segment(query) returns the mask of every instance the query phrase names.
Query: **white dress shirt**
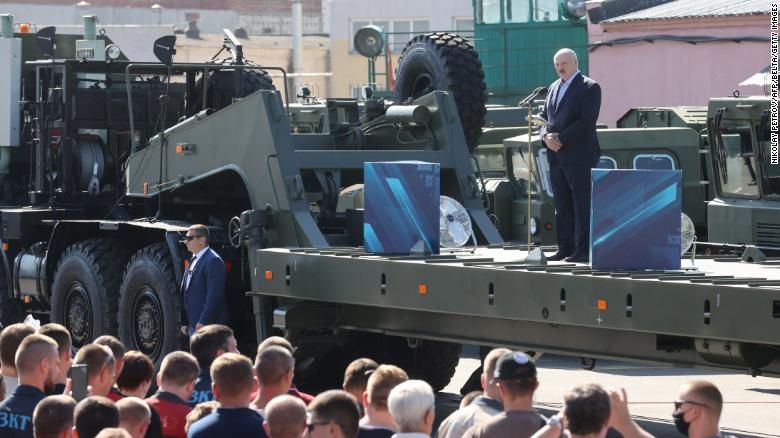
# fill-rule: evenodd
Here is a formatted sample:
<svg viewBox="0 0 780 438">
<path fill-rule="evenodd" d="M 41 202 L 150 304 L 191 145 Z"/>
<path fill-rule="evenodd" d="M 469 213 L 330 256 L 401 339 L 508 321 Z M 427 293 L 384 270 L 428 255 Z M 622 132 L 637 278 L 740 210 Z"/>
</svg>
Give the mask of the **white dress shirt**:
<svg viewBox="0 0 780 438">
<path fill-rule="evenodd" d="M 189 284 L 196 265 L 210 248 L 211 247 L 207 246 L 206 247 L 193 256 L 188 266 L 186 278 L 185 283 L 185 290 L 188 289 Z"/>
</svg>

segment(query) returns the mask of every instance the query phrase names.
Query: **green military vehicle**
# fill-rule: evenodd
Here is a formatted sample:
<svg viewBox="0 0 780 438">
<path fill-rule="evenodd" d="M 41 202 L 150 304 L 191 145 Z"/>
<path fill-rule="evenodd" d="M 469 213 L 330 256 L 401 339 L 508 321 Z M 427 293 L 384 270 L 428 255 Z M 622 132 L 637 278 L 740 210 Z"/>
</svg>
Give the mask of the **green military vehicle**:
<svg viewBox="0 0 780 438">
<path fill-rule="evenodd" d="M 324 111 L 287 103 L 286 94 L 272 87 L 264 67 L 243 63 L 239 42 L 226 33 L 227 61 L 203 64 L 170 62 L 173 36 L 159 41 L 161 63 L 138 64 L 120 60 L 46 59 L 28 62 L 35 91 L 22 108 L 26 139 L 32 171 L 27 206 L 1 209 L 0 262 L 6 282 L 0 282 L 0 316 L 8 323 L 28 312 L 66 325 L 77 348 L 105 333 L 117 334 L 126 345 L 158 360 L 179 345 L 181 282 L 186 253 L 179 241 L 191 223 L 206 223 L 213 231 L 212 247 L 222 255 L 228 271 L 226 294 L 241 349 L 249 354 L 257 340 L 279 332 L 296 344 L 297 377 L 320 385 L 357 354 L 400 365 L 440 390 L 449 380 L 458 361 L 461 344 L 500 345 L 586 357 L 611 357 L 742 370 L 755 374 L 780 375 L 780 275 L 754 258 L 702 259 L 682 270 L 625 272 L 595 270 L 583 264 L 552 263 L 544 266 L 524 263 L 525 250 L 505 242 L 485 208 L 485 198 L 470 154 L 475 145 L 461 124 L 463 94 L 433 90 L 392 103 L 375 100 L 326 99 Z M 458 201 L 470 216 L 478 247 L 443 248 L 440 254 L 385 256 L 367 253 L 362 247 L 362 212 L 349 206 L 347 188 L 362 183 L 364 162 L 417 160 L 441 164 L 441 193 Z M 409 47 L 469 60 L 468 70 L 480 70 L 479 60 L 469 43 L 454 35 L 432 34 L 416 38 Z M 401 57 L 399 75 L 411 67 Z M 442 63 L 442 56 L 432 56 L 428 62 Z"/>
<path fill-rule="evenodd" d="M 706 206 L 710 241 L 737 244 L 751 243 L 763 248 L 765 252 L 776 252 L 780 250 L 780 166 L 777 162 L 777 141 L 773 152 L 770 131 L 770 98 L 765 96 L 757 97 L 711 99 L 708 109 L 708 135 L 713 158 L 713 181 L 716 197 Z"/>
</svg>

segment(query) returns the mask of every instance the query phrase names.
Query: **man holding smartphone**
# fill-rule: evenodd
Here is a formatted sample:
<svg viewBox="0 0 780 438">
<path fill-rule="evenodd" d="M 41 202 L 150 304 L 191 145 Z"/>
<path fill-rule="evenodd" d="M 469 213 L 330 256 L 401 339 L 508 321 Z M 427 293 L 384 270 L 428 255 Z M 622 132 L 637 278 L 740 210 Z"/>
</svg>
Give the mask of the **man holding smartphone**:
<svg viewBox="0 0 780 438">
<path fill-rule="evenodd" d="M 209 229 L 204 225 L 197 224 L 190 226 L 184 240 L 188 251 L 193 254 L 184 273 L 181 286 L 182 306 L 182 333 L 189 336 L 202 327 L 211 324 L 223 324 L 228 325 L 229 317 L 224 291 L 226 272 L 224 263 L 220 256 L 209 247 Z"/>
</svg>

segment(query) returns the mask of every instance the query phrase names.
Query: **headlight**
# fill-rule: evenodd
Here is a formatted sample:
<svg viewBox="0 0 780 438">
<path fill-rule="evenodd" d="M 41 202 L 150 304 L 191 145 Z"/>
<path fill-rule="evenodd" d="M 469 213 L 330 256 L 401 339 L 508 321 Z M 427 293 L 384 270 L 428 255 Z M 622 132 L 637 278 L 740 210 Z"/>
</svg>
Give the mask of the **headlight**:
<svg viewBox="0 0 780 438">
<path fill-rule="evenodd" d="M 577 19 L 581 18 L 585 16 L 587 11 L 586 8 L 585 0 L 560 0 L 561 5 L 562 7 L 563 15 L 571 19 Z"/>
<path fill-rule="evenodd" d="M 531 218 L 529 224 L 529 228 L 532 235 L 536 235 L 539 231 L 538 226 L 538 220 L 535 218 Z"/>
<path fill-rule="evenodd" d="M 106 56 L 109 60 L 114 60 L 118 59 L 121 54 L 121 49 L 115 44 L 110 44 L 105 48 L 105 52 Z"/>
</svg>

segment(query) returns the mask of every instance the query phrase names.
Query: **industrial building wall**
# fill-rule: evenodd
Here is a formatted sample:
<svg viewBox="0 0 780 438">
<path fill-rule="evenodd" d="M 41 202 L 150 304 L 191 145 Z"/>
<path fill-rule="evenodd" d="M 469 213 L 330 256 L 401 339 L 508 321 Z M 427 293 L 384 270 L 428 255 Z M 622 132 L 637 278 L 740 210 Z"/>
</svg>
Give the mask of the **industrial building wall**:
<svg viewBox="0 0 780 438">
<path fill-rule="evenodd" d="M 735 89 L 745 95 L 759 91 L 760 87 L 741 88 L 738 84 L 769 64 L 769 42 L 747 40 L 691 43 L 656 39 L 652 41 L 641 39 L 661 35 L 672 37 L 701 36 L 737 39 L 748 36 L 769 37 L 769 14 L 750 15 L 667 19 L 595 24 L 589 21 L 589 68 L 590 76 L 600 83 L 602 90 L 602 105 L 599 120 L 614 128 L 617 121 L 630 107 L 645 106 L 668 106 L 673 105 L 706 106 L 711 97 L 730 96 Z M 631 44 L 602 45 L 594 48 L 595 43 L 617 40 L 622 38 L 639 39 Z"/>
</svg>

